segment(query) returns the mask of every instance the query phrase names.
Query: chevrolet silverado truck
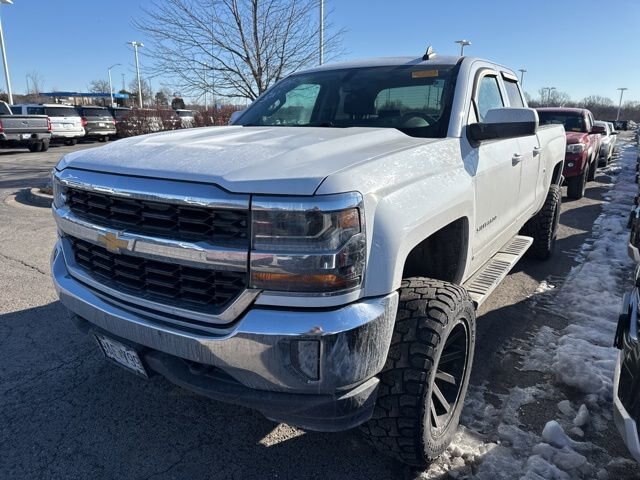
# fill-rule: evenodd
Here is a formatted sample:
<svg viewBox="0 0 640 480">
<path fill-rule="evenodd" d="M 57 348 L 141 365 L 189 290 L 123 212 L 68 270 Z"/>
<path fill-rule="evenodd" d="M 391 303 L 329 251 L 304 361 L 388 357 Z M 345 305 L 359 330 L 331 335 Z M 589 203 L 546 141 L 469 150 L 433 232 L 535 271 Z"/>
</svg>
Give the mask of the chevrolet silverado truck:
<svg viewBox="0 0 640 480">
<path fill-rule="evenodd" d="M 572 199 L 579 199 L 584 196 L 587 182 L 594 180 L 598 165 L 601 145 L 601 134 L 606 132 L 605 127 L 595 125 L 592 113 L 588 109 L 572 108 L 557 108 L 537 108 L 541 125 L 556 124 L 564 125 L 567 139 L 566 154 L 563 174 L 566 180 L 567 188 L 567 196 Z"/>
<path fill-rule="evenodd" d="M 277 83 L 234 119 L 234 125 L 151 134 L 64 156 L 53 171 L 54 215 L 60 235 L 52 255 L 52 273 L 57 292 L 79 327 L 94 336 L 105 356 L 141 376 L 160 374 L 176 384 L 212 398 L 256 409 L 270 419 L 311 430 L 339 431 L 358 427 L 378 449 L 410 465 L 426 465 L 444 451 L 456 431 L 474 356 L 476 310 L 525 252 L 544 260 L 553 252 L 560 210 L 565 135 L 562 125 L 539 127 L 537 111 L 528 108 L 515 74 L 508 68 L 478 58 L 435 56 L 430 48 L 422 58 L 393 58 L 325 66 L 290 75 Z"/>
<path fill-rule="evenodd" d="M 27 148 L 32 152 L 48 151 L 51 135 L 51 123 L 46 115 L 17 115 L 13 113 L 10 107 L 6 102 L 0 101 L 0 148 Z"/>
</svg>

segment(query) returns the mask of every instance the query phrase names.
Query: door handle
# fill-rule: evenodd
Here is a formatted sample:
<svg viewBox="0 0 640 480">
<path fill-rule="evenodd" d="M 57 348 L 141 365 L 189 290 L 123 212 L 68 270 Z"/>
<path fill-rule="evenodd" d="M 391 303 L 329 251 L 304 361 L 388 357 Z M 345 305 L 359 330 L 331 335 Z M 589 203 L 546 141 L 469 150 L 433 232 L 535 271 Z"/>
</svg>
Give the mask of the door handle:
<svg viewBox="0 0 640 480">
<path fill-rule="evenodd" d="M 518 164 L 522 161 L 523 157 L 521 154 L 515 153 L 512 158 L 512 166 L 516 166 Z"/>
<path fill-rule="evenodd" d="M 533 151 L 533 155 L 534 157 L 540 154 L 541 150 L 541 147 L 537 146 L 534 146 Z"/>
</svg>

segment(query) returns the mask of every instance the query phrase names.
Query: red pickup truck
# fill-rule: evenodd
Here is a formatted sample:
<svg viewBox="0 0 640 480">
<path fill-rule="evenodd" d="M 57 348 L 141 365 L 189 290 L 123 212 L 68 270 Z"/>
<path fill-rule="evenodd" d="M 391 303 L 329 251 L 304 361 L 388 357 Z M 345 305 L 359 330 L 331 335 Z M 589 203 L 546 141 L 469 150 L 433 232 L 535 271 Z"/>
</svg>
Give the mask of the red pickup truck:
<svg viewBox="0 0 640 480">
<path fill-rule="evenodd" d="M 540 125 L 555 124 L 563 124 L 566 132 L 566 152 L 563 172 L 568 189 L 567 193 L 569 198 L 578 199 L 584 197 L 586 182 L 594 180 L 597 167 L 601 141 L 601 135 L 605 129 L 594 125 L 594 118 L 590 110 L 577 108 L 538 108 Z"/>
</svg>

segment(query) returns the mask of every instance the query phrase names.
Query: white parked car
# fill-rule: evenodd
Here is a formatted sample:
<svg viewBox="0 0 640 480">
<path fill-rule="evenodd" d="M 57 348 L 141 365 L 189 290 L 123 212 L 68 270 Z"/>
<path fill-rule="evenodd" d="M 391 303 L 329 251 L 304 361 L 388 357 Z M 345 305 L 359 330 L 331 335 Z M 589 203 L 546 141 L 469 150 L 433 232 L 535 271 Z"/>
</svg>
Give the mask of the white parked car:
<svg viewBox="0 0 640 480">
<path fill-rule="evenodd" d="M 605 130 L 601 135 L 601 144 L 599 152 L 599 163 L 602 165 L 608 165 L 615 152 L 615 149 L 617 141 L 617 135 L 618 133 L 611 122 L 601 121 L 595 121 L 594 125 L 603 127 Z"/>
<path fill-rule="evenodd" d="M 180 109 L 176 109 L 175 112 L 179 116 L 181 123 L 181 128 L 192 128 L 195 124 L 194 113 L 192 110 Z"/>
<path fill-rule="evenodd" d="M 563 125 L 540 126 L 537 111 L 529 109 L 513 70 L 478 58 L 435 56 L 429 51 L 421 58 L 394 58 L 324 66 L 286 77 L 263 94 L 229 126 L 169 132 L 125 139 L 111 145 L 67 154 L 54 171 L 54 214 L 60 235 L 51 259 L 54 282 L 62 303 L 74 313 L 78 326 L 97 335 L 104 354 L 142 377 L 154 372 L 208 396 L 257 409 L 270 419 L 312 430 L 336 431 L 359 427 L 381 451 L 411 465 L 425 465 L 445 450 L 457 429 L 474 355 L 476 310 L 526 252 L 541 260 L 552 256 L 560 212 L 562 174 L 566 143 Z"/>
<path fill-rule="evenodd" d="M 75 145 L 79 139 L 85 136 L 85 123 L 75 107 L 69 105 L 53 104 L 17 104 L 11 107 L 13 112 L 25 115 L 47 115 L 51 122 L 51 142 L 62 141 L 68 145 Z"/>
</svg>

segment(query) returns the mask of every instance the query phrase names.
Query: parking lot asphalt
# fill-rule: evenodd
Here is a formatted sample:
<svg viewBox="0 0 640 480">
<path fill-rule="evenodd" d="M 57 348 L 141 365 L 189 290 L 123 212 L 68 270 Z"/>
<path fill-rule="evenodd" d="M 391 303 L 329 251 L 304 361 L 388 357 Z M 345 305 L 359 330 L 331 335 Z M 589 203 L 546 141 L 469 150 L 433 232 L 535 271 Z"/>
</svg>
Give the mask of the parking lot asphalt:
<svg viewBox="0 0 640 480">
<path fill-rule="evenodd" d="M 55 238 L 55 227 L 49 210 L 22 204 L 13 197 L 21 188 L 44 183 L 55 162 L 66 152 L 101 145 L 96 143 L 67 147 L 53 147 L 46 153 L 0 151 L 0 426 L 0 479 L 190 479 L 343 478 L 356 479 L 403 478 L 405 469 L 364 444 L 356 433 L 320 434 L 274 424 L 253 411 L 200 398 L 157 377 L 144 381 L 104 360 L 94 340 L 78 332 L 57 300 L 49 275 L 49 257 Z M 587 238 L 600 211 L 610 178 L 600 174 L 589 185 L 585 199 L 564 202 L 557 253 L 551 262 L 521 261 L 479 311 L 476 359 L 471 382 L 500 392 L 523 380 L 514 359 L 499 354 L 501 347 L 510 340 L 526 337 L 532 329 L 560 319 L 531 310 L 528 300 L 543 280 L 560 284 L 575 264 L 575 254 Z M 623 456 L 624 448 L 614 432 L 608 448 Z M 534 411 L 528 419 L 534 429 L 536 416 Z"/>
</svg>

